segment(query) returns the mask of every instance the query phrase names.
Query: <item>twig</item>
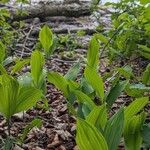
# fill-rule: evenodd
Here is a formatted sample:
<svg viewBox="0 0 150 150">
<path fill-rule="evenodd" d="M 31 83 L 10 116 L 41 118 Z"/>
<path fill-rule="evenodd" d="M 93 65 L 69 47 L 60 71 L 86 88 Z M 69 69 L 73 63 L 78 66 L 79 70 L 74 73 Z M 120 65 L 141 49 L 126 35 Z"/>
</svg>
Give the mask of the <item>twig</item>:
<svg viewBox="0 0 150 150">
<path fill-rule="evenodd" d="M 22 50 L 20 58 L 21 57 L 22 59 L 26 45 L 28 39 L 32 30 L 34 26 L 34 24 L 33 24 L 30 29 L 26 36 L 25 40 L 22 47 L 23 47 Z"/>
</svg>

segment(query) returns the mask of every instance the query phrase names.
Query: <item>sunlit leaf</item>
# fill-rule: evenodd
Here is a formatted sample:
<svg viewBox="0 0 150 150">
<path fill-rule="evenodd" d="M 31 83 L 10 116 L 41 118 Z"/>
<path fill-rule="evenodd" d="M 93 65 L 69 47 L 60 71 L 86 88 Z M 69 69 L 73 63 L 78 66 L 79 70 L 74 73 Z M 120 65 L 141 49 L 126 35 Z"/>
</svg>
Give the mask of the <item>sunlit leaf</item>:
<svg viewBox="0 0 150 150">
<path fill-rule="evenodd" d="M 103 106 L 95 106 L 88 116 L 86 117 L 86 121 L 91 124 L 97 127 L 97 128 L 102 130 L 102 128 L 103 130 L 105 126 L 107 121 L 107 109 L 105 104 L 101 105 Z"/>
<path fill-rule="evenodd" d="M 107 142 L 109 149 L 114 150 L 116 150 L 118 145 L 119 145 L 120 140 L 123 132 L 124 120 L 124 110 L 122 107 L 120 110 L 107 121 L 104 132 L 104 136 Z"/>
<path fill-rule="evenodd" d="M 13 74 L 21 70 L 24 66 L 25 65 L 29 63 L 31 61 L 29 59 L 25 59 L 23 60 L 18 60 L 15 65 L 16 66 L 13 66 L 11 73 Z"/>
<path fill-rule="evenodd" d="M 79 102 L 85 104 L 83 103 L 87 104 L 87 105 L 91 110 L 95 105 L 93 101 L 92 101 L 90 97 L 85 94 L 81 91 L 77 90 L 73 90 L 72 92 L 74 93 L 77 98 Z"/>
<path fill-rule="evenodd" d="M 64 77 L 68 80 L 75 80 L 76 79 L 78 74 L 80 70 L 80 63 L 76 63 L 67 73 Z"/>
<path fill-rule="evenodd" d="M 17 99 L 16 107 L 15 112 L 16 113 L 27 110 L 34 106 L 35 106 L 36 102 L 40 100 L 42 96 L 42 94 L 41 90 L 36 89 L 32 87 L 22 87 L 19 91 L 19 93 Z"/>
<path fill-rule="evenodd" d="M 97 68 L 99 61 L 99 47 L 100 47 L 98 42 L 95 36 L 91 39 L 90 43 L 87 55 L 88 66 L 90 66 L 92 68 Z"/>
<path fill-rule="evenodd" d="M 142 141 L 141 130 L 146 117 L 146 115 L 144 112 L 140 114 L 135 116 L 132 116 L 132 118 L 130 118 L 126 124 L 124 131 L 125 146 L 127 150 L 140 150 L 141 148 Z"/>
<path fill-rule="evenodd" d="M 31 64 L 31 72 L 34 84 L 38 89 L 40 83 L 40 79 L 43 73 L 43 67 L 45 63 L 44 57 L 42 53 L 40 51 L 36 50 L 32 52 L 30 64 Z"/>
<path fill-rule="evenodd" d="M 139 112 L 146 106 L 147 103 L 148 105 L 149 98 L 147 97 L 144 97 L 136 99 L 131 103 L 130 104 L 130 105 L 126 107 L 124 112 L 125 118 L 125 122 L 126 122 Z"/>
<path fill-rule="evenodd" d="M 48 73 L 48 81 L 56 86 L 58 89 L 63 91 L 64 95 L 67 97 L 68 96 L 68 92 L 67 87 L 68 87 L 68 83 L 64 77 L 58 73 L 56 72 L 52 72 Z"/>
<path fill-rule="evenodd" d="M 0 111 L 5 117 L 9 119 L 15 112 L 16 104 L 18 95 L 19 85 L 17 81 L 17 80 L 14 79 L 10 76 L 6 75 L 2 75 L 1 77 L 0 75 Z"/>
<path fill-rule="evenodd" d="M 76 139 L 77 145 L 78 145 L 80 150 L 108 150 L 107 144 L 105 139 L 101 133 L 100 133 L 98 129 L 85 121 L 81 119 L 78 119 L 77 122 L 77 132 Z"/>
<path fill-rule="evenodd" d="M 125 88 L 128 83 L 128 81 L 121 81 L 123 82 L 119 82 L 113 87 L 112 87 L 109 93 L 106 98 L 106 103 L 107 101 L 108 108 L 112 108 L 111 107 L 113 104 L 121 94 L 122 92 Z"/>
<path fill-rule="evenodd" d="M 95 37 L 102 42 L 106 44 L 107 44 L 109 40 L 108 40 L 107 36 L 106 38 L 103 34 L 97 33 L 99 34 L 95 34 Z"/>
<path fill-rule="evenodd" d="M 27 135 L 30 131 L 31 130 L 35 127 L 40 128 L 42 125 L 42 120 L 40 119 L 34 119 L 24 128 L 21 138 L 18 140 L 22 143 L 23 143 Z"/>
<path fill-rule="evenodd" d="M 84 74 L 85 77 L 88 82 L 93 88 L 97 93 L 99 97 L 100 97 L 102 102 L 103 102 L 104 96 L 104 85 L 103 81 L 101 77 L 98 73 L 95 68 L 92 68 L 87 66 L 85 69 Z"/>
<path fill-rule="evenodd" d="M 47 54 L 51 54 L 50 47 L 52 46 L 53 42 L 53 36 L 52 32 L 48 26 L 46 24 L 41 30 L 39 34 L 39 39 L 46 53 Z"/>
</svg>

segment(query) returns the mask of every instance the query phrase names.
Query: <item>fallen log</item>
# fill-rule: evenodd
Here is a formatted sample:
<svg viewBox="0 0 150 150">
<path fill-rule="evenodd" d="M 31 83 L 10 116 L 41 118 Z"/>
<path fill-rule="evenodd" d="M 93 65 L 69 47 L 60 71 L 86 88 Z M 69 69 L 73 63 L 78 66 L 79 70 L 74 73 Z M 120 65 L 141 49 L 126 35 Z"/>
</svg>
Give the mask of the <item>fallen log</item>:
<svg viewBox="0 0 150 150">
<path fill-rule="evenodd" d="M 73 17 L 77 17 L 89 15 L 91 14 L 91 3 L 86 1 L 82 1 L 79 3 L 71 3 L 67 4 L 67 3 L 51 1 L 52 2 L 48 2 L 44 3 L 44 2 L 33 5 L 28 5 L 21 7 L 23 8 L 17 7 L 11 7 L 10 12 L 11 12 L 12 20 L 15 21 L 23 20 L 37 17 L 42 19 L 48 16 L 62 16 Z M 24 13 L 20 13 L 24 11 L 28 13 L 26 14 Z"/>
<path fill-rule="evenodd" d="M 78 31 L 82 31 L 86 34 L 84 35 L 94 35 L 92 34 L 97 33 L 97 30 L 93 28 L 77 28 L 79 27 L 71 29 L 63 28 L 53 28 L 52 31 L 56 34 L 67 34 L 72 33 L 70 34 L 77 33 Z M 40 29 L 34 29 L 31 33 L 31 34 L 33 37 L 37 37 L 39 34 Z"/>
</svg>

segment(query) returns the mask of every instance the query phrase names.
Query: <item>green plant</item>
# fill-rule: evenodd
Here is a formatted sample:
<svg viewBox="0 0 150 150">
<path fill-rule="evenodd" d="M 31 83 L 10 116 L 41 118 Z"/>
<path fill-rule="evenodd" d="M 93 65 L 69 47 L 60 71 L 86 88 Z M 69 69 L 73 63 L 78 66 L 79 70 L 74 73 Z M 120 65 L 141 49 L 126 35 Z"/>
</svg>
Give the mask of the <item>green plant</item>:
<svg viewBox="0 0 150 150">
<path fill-rule="evenodd" d="M 136 56 L 142 56 L 148 59 L 150 59 L 149 55 L 150 51 L 149 49 L 150 45 L 149 40 L 148 40 L 150 36 L 150 31 L 149 24 L 150 26 L 149 11 L 150 13 L 149 1 L 135 0 L 123 0 L 117 3 L 106 3 L 106 6 L 110 4 L 114 11 L 112 11 L 111 17 L 112 21 L 112 25 L 109 31 L 104 34 L 110 39 L 106 46 L 105 50 L 107 50 L 110 59 L 126 57 L 127 58 L 136 54 Z"/>
<path fill-rule="evenodd" d="M 128 143 L 128 139 L 130 139 L 130 134 L 128 129 L 132 130 L 132 126 L 134 126 L 137 132 L 134 133 L 135 139 L 139 137 L 140 140 L 137 139 L 137 147 L 139 148 L 141 144 L 142 137 L 140 133 L 143 123 L 144 123 L 146 114 L 142 113 L 141 115 L 137 115 L 143 108 L 148 102 L 148 97 L 144 97 L 135 100 L 127 107 L 122 108 L 115 114 L 109 119 L 108 115 L 111 108 L 114 103 L 118 97 L 125 89 L 129 82 L 128 80 L 122 81 L 117 80 L 112 86 L 108 92 L 104 93 L 104 85 L 102 77 L 98 74 L 99 56 L 99 44 L 98 40 L 100 39 L 96 34 L 91 40 L 87 56 L 87 64 L 84 71 L 84 76 L 79 85 L 75 80 L 79 71 L 79 67 L 74 67 L 68 72 L 71 72 L 68 78 L 69 73 L 64 77 L 57 73 L 53 72 L 48 73 L 48 81 L 54 84 L 58 89 L 62 90 L 68 101 L 68 106 L 70 110 L 73 114 L 77 116 L 77 130 L 76 141 L 78 145 L 81 150 L 85 150 L 90 149 L 91 145 L 95 150 L 102 149 L 116 149 L 121 140 L 122 134 L 125 139 L 125 145 L 131 149 L 135 149 Z M 78 101 L 78 105 L 77 110 L 73 108 L 73 105 L 76 100 Z M 136 120 L 135 124 L 131 121 L 127 121 L 131 119 L 132 120 Z M 98 102 L 93 101 L 97 96 Z M 99 139 L 99 142 L 95 140 L 95 138 Z M 142 119 L 141 123 L 138 118 Z M 95 141 L 97 144 L 96 146 Z"/>
<path fill-rule="evenodd" d="M 33 87 L 27 87 L 20 85 L 18 81 L 14 78 L 13 77 L 6 74 L 0 76 L 0 111 L 5 118 L 6 118 L 8 125 L 8 137 L 10 138 L 11 133 L 10 132 L 11 122 L 11 117 L 15 114 L 20 112 L 25 111 L 34 106 L 38 100 L 42 97 L 42 92 L 39 90 Z"/>
<path fill-rule="evenodd" d="M 76 39 L 70 34 L 66 34 L 68 35 L 62 35 L 58 36 L 58 48 L 62 48 L 67 50 L 68 51 L 72 51 L 78 46 L 77 43 Z"/>
<path fill-rule="evenodd" d="M 22 133 L 22 134 L 18 139 L 19 144 L 23 144 L 24 141 L 27 135 L 30 131 L 32 129 L 35 127 L 40 128 L 42 125 L 42 121 L 43 120 L 39 119 L 35 118 L 37 119 L 33 119 L 24 129 Z"/>
<path fill-rule="evenodd" d="M 40 31 L 39 35 L 39 39 L 41 43 L 45 53 L 46 57 L 49 57 L 52 52 L 53 48 L 52 50 L 53 40 L 53 36 L 52 32 L 48 26 L 46 24 Z"/>
</svg>

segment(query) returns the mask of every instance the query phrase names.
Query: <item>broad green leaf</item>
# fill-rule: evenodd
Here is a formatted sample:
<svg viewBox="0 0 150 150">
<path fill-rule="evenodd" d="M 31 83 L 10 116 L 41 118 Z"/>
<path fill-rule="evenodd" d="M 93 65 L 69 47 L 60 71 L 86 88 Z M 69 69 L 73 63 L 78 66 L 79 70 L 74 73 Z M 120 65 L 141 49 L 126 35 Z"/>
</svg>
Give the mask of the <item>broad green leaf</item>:
<svg viewBox="0 0 150 150">
<path fill-rule="evenodd" d="M 29 59 L 26 59 L 22 60 L 18 60 L 15 65 L 16 66 L 13 66 L 11 73 L 12 74 L 13 74 L 21 70 L 24 66 L 25 65 L 29 63 L 31 61 Z"/>
<path fill-rule="evenodd" d="M 87 94 L 89 95 L 90 94 L 94 92 L 94 89 L 92 87 L 83 76 L 81 79 L 81 83 L 80 83 L 82 91 Z"/>
<path fill-rule="evenodd" d="M 128 83 L 128 81 L 121 81 L 123 82 L 119 82 L 113 87 L 112 87 L 109 93 L 106 98 L 106 100 L 109 110 L 113 104 L 121 94 L 122 92 L 125 88 Z"/>
<path fill-rule="evenodd" d="M 76 63 L 67 73 L 64 77 L 66 78 L 64 79 L 71 80 L 75 80 L 76 79 L 78 74 L 80 70 L 80 63 Z"/>
<path fill-rule="evenodd" d="M 142 97 L 143 96 L 145 92 L 149 92 L 150 91 L 150 87 L 144 86 L 146 85 L 140 83 L 138 84 L 128 84 L 126 88 L 126 92 L 129 96 L 138 97 Z"/>
<path fill-rule="evenodd" d="M 142 134 L 144 146 L 147 148 L 150 148 L 150 123 L 148 124 L 144 124 L 142 128 Z"/>
<path fill-rule="evenodd" d="M 95 36 L 91 39 L 90 43 L 87 55 L 87 59 L 88 63 L 87 61 L 88 66 L 90 66 L 92 68 L 98 69 L 97 68 L 99 61 L 99 47 L 100 47 L 98 42 Z"/>
<path fill-rule="evenodd" d="M 127 150 L 140 150 L 141 148 L 142 141 L 141 130 L 146 117 L 146 115 L 144 112 L 136 116 L 132 116 L 132 118 L 130 118 L 126 124 L 124 131 L 125 146 Z"/>
<path fill-rule="evenodd" d="M 72 89 L 79 89 L 80 87 L 79 83 L 75 81 L 71 80 L 68 80 L 69 88 Z"/>
<path fill-rule="evenodd" d="M 120 110 L 107 121 L 104 131 L 104 136 L 107 142 L 108 146 L 109 149 L 112 150 L 116 150 L 118 145 L 119 145 L 121 137 L 123 132 L 124 120 L 124 110 L 122 107 Z"/>
<path fill-rule="evenodd" d="M 17 98 L 18 95 L 19 85 L 17 81 L 18 80 L 16 80 L 10 76 L 6 75 L 1 75 L 0 78 L 0 111 L 8 120 L 15 112 L 15 110 Z"/>
<path fill-rule="evenodd" d="M 100 133 L 98 129 L 85 121 L 81 119 L 78 119 L 77 122 L 77 132 L 76 139 L 77 145 L 78 145 L 80 150 L 108 150 L 107 144 L 105 139 L 101 133 Z"/>
<path fill-rule="evenodd" d="M 130 87 L 131 91 L 133 89 L 137 90 L 136 89 L 143 92 L 147 92 L 150 91 L 150 87 L 146 87 L 144 84 L 138 83 L 140 84 L 134 84 L 132 85 L 131 83 Z"/>
<path fill-rule="evenodd" d="M 67 98 L 68 95 L 68 89 L 67 91 L 68 86 L 68 82 L 67 81 L 63 76 L 56 72 L 51 72 L 49 73 L 48 74 L 48 81 L 53 84 L 60 90 L 61 90 Z"/>
<path fill-rule="evenodd" d="M 89 106 L 88 108 L 88 105 L 84 103 L 79 103 L 79 108 L 78 106 L 77 113 L 78 117 L 83 118 L 81 119 L 86 119 L 86 118 L 90 113 L 92 110 L 92 108 L 91 110 Z"/>
<path fill-rule="evenodd" d="M 42 91 L 34 88 L 35 87 L 23 87 L 19 90 L 19 94 L 18 94 L 16 106 L 15 113 L 21 112 L 29 109 L 33 107 L 34 105 L 35 107 L 36 102 L 40 100 L 42 96 Z"/>
<path fill-rule="evenodd" d="M 6 48 L 4 44 L 0 41 L 0 61 L 1 65 L 4 60 L 6 51 L 5 53 L 5 50 Z"/>
<path fill-rule="evenodd" d="M 95 106 L 88 116 L 86 117 L 86 121 L 94 126 L 98 127 L 97 128 L 102 130 L 102 128 L 103 130 L 105 126 L 107 121 L 107 109 L 105 104 L 101 105 L 103 106 Z"/>
<path fill-rule="evenodd" d="M 20 139 L 18 140 L 22 143 L 23 143 L 28 133 L 35 127 L 40 128 L 42 125 L 42 120 L 40 119 L 34 119 L 24 128 L 23 133 Z"/>
<path fill-rule="evenodd" d="M 50 48 L 52 46 L 53 42 L 53 36 L 52 32 L 48 26 L 46 24 L 41 30 L 39 34 L 39 39 L 46 53 L 46 54 L 50 54 L 51 53 Z"/>
<path fill-rule="evenodd" d="M 126 67 L 122 67 L 118 69 L 119 73 L 120 74 L 126 78 L 127 79 L 131 79 L 129 78 L 134 76 L 132 70 L 133 69 L 129 66 L 124 66 Z"/>
<path fill-rule="evenodd" d="M 146 69 L 143 74 L 142 80 L 144 84 L 149 85 L 150 85 L 150 64 L 148 64 L 148 67 L 147 65 Z"/>
<path fill-rule="evenodd" d="M 138 97 L 143 97 L 143 92 L 140 90 L 136 88 L 137 89 L 133 88 L 131 90 L 130 86 L 132 85 L 128 84 L 125 89 L 125 92 L 128 93 L 126 94 L 130 96 L 140 98 Z"/>
<path fill-rule="evenodd" d="M 126 107 L 124 112 L 125 118 L 125 125 L 126 123 L 126 122 L 139 112 L 148 104 L 149 100 L 149 98 L 147 97 L 143 97 L 141 98 L 135 99 L 130 105 Z"/>
<path fill-rule="evenodd" d="M 42 92 L 39 90 L 32 87 L 24 87 L 20 86 L 18 81 L 10 76 L 6 75 L 1 75 L 0 78 L 0 112 L 8 119 L 13 115 L 16 113 L 27 110 L 35 105 L 35 104 L 42 96 Z"/>
<path fill-rule="evenodd" d="M 104 96 L 104 85 L 103 81 L 101 77 L 98 73 L 95 68 L 92 68 L 88 66 L 85 68 L 84 75 L 85 77 L 88 82 L 93 88 L 97 93 L 100 98 L 101 98 L 101 102 L 103 102 Z"/>
<path fill-rule="evenodd" d="M 102 34 L 100 33 L 96 34 L 95 33 L 95 37 L 102 42 L 106 44 L 107 44 L 109 40 L 107 40 L 109 39 Z"/>
<path fill-rule="evenodd" d="M 42 53 L 40 51 L 36 50 L 32 52 L 30 64 L 31 64 L 31 72 L 34 85 L 38 88 L 40 83 L 40 79 L 43 73 L 43 67 L 45 63 L 44 57 Z"/>
<path fill-rule="evenodd" d="M 73 92 L 77 98 L 79 102 L 85 104 L 91 109 L 93 109 L 95 107 L 95 103 L 91 100 L 91 98 L 82 92 L 78 90 L 73 90 L 70 92 Z"/>
</svg>

